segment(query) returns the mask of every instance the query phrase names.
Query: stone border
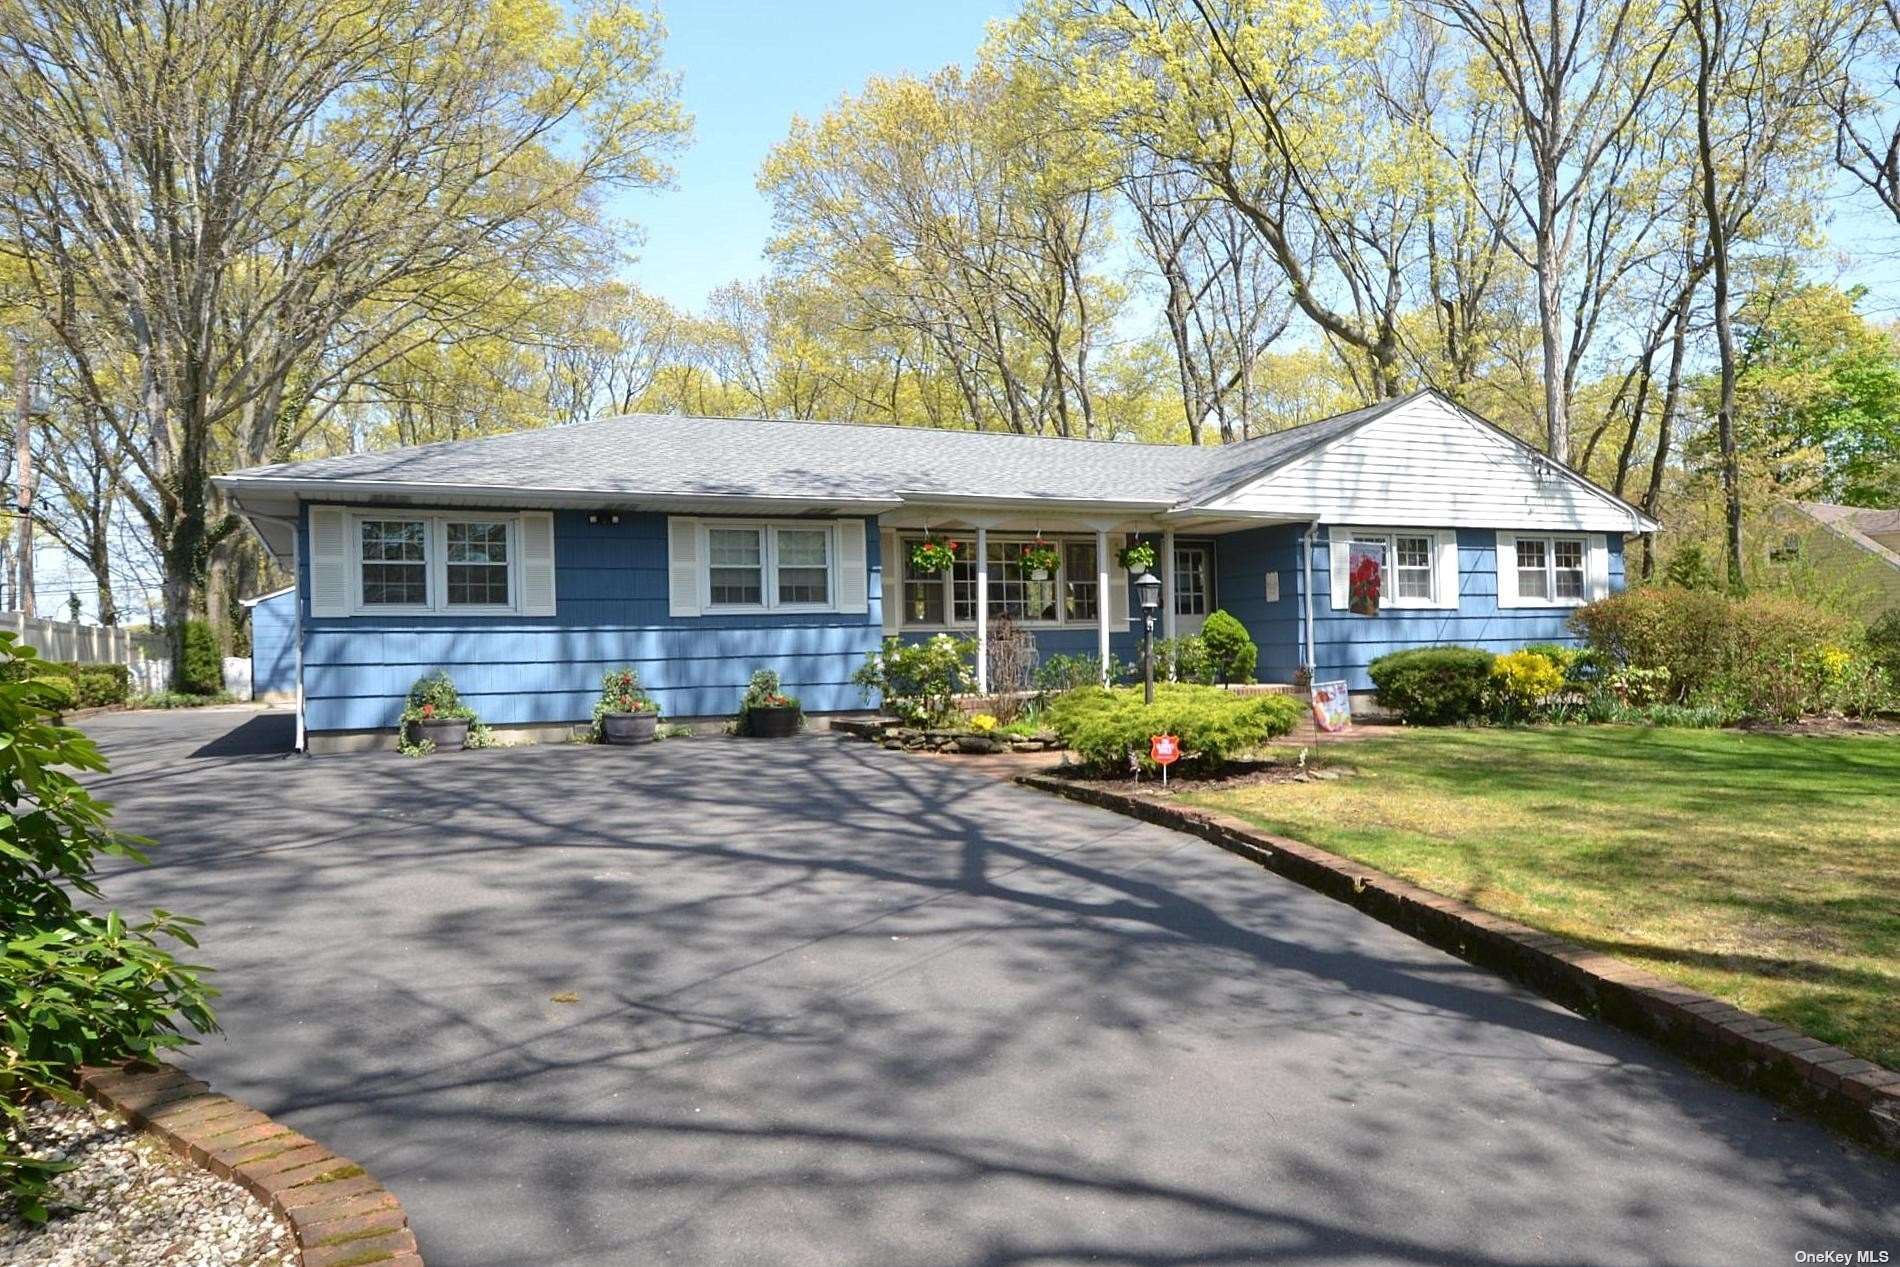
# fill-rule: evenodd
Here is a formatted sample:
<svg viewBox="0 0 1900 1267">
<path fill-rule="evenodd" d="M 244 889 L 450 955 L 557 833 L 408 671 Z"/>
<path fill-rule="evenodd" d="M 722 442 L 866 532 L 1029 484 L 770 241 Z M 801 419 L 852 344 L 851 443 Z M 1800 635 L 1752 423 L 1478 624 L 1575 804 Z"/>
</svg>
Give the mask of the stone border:
<svg viewBox="0 0 1900 1267">
<path fill-rule="evenodd" d="M 1512 978 L 1571 1010 L 1622 1028 L 1668 1048 L 1716 1076 L 1809 1114 L 1876 1149 L 1900 1158 L 1900 1073 L 1602 953 L 1487 912 L 1315 847 L 1262 831 L 1231 817 L 1039 773 L 1024 773 L 1015 782 L 1195 835 L 1459 957 Z"/>
<path fill-rule="evenodd" d="M 211 1092 L 206 1084 L 169 1065 L 127 1064 L 123 1066 L 81 1068 L 76 1084 L 88 1098 L 162 1139 L 175 1153 L 248 1190 L 289 1223 L 304 1267 L 424 1267 L 401 1202 L 361 1167 L 239 1102 Z"/>
</svg>

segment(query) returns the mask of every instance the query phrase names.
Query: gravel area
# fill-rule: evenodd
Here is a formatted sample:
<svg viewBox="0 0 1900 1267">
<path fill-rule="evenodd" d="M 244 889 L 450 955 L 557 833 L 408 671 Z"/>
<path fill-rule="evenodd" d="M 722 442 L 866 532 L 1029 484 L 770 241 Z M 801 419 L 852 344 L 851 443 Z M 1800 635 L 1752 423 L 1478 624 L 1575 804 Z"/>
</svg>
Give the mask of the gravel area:
<svg viewBox="0 0 1900 1267">
<path fill-rule="evenodd" d="M 77 1167 L 56 1177 L 48 1204 L 57 1203 L 50 1222 L 37 1227 L 16 1220 L 11 1202 L 0 1197 L 0 1264 L 17 1267 L 290 1267 L 296 1260 L 290 1227 L 246 1191 L 178 1157 L 158 1141 L 91 1105 L 67 1106 L 44 1101 L 30 1108 L 24 1144 L 29 1155 L 75 1161 Z"/>
</svg>

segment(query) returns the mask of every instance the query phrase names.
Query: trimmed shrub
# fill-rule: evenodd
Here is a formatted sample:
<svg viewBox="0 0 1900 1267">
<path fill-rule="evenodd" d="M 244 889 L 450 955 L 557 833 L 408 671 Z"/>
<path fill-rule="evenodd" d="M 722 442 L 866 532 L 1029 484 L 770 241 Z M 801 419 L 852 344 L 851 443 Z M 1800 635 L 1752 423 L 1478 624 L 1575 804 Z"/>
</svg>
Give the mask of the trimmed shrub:
<svg viewBox="0 0 1900 1267">
<path fill-rule="evenodd" d="M 1494 655 L 1481 649 L 1455 646 L 1414 648 L 1373 659 L 1368 670 L 1376 689 L 1376 701 L 1414 725 L 1441 725 L 1471 721 L 1484 714 Z"/>
<path fill-rule="evenodd" d="M 1216 610 L 1206 618 L 1200 636 L 1205 648 L 1215 680 L 1222 683 L 1248 683 L 1253 681 L 1258 649 L 1243 624 L 1236 618 L 1223 610 Z"/>
<path fill-rule="evenodd" d="M 174 688 L 188 694 L 213 695 L 223 691 L 222 659 L 216 638 L 209 624 L 203 621 L 191 620 L 184 625 L 183 654 L 181 662 L 174 669 Z"/>
<path fill-rule="evenodd" d="M 1175 734 L 1181 741 L 1183 770 L 1200 773 L 1215 771 L 1235 756 L 1289 732 L 1305 713 L 1300 703 L 1289 696 L 1271 695 L 1242 696 L 1213 687 L 1173 683 L 1157 685 L 1154 704 L 1144 704 L 1142 691 L 1134 688 L 1074 690 L 1055 699 L 1045 717 L 1085 767 L 1094 773 L 1108 775 L 1155 768 L 1147 756 L 1153 735 Z"/>
</svg>

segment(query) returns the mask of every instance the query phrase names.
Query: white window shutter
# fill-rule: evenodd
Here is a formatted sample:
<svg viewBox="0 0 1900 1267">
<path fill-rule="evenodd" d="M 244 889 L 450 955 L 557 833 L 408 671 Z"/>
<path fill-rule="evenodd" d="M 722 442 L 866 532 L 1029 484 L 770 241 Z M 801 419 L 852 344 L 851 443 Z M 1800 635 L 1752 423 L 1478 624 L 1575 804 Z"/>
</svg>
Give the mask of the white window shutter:
<svg viewBox="0 0 1900 1267">
<path fill-rule="evenodd" d="M 862 520 L 848 519 L 838 523 L 836 535 L 839 543 L 837 610 L 846 613 L 863 613 L 868 611 L 868 579 L 866 525 Z"/>
<path fill-rule="evenodd" d="M 343 508 L 313 505 L 309 512 L 310 613 L 312 617 L 341 617 L 350 614 L 354 571 L 350 551 L 349 516 Z"/>
<path fill-rule="evenodd" d="M 699 526 L 696 520 L 671 516 L 668 521 L 669 614 L 673 616 L 698 616 L 700 612 Z"/>
<path fill-rule="evenodd" d="M 1125 537 L 1110 534 L 1108 540 L 1111 553 L 1107 571 L 1109 588 L 1107 612 L 1112 630 L 1122 630 L 1128 626 L 1130 619 L 1130 580 L 1128 572 L 1121 564 L 1119 558 L 1121 548 L 1127 543 Z"/>
<path fill-rule="evenodd" d="M 556 613 L 554 517 L 550 511 L 522 512 L 519 518 L 520 540 L 520 610 L 525 616 L 552 616 Z"/>
<path fill-rule="evenodd" d="M 1496 535 L 1496 562 L 1498 605 L 1500 609 L 1516 608 L 1522 605 L 1519 595 L 1516 562 L 1516 533 L 1500 531 Z"/>
<path fill-rule="evenodd" d="M 1460 604 L 1461 578 L 1457 533 L 1455 529 L 1445 529 L 1436 533 L 1436 605 L 1442 609 L 1457 610 Z"/>
<path fill-rule="evenodd" d="M 1348 605 L 1350 584 L 1349 579 L 1350 549 L 1351 534 L 1349 530 L 1335 527 L 1329 530 L 1330 572 L 1329 601 L 1332 610 L 1344 610 Z"/>
<path fill-rule="evenodd" d="M 1609 596 L 1609 554 L 1606 535 L 1594 534 L 1588 538 L 1587 547 L 1588 553 L 1585 582 L 1587 600 L 1593 602 Z"/>
<path fill-rule="evenodd" d="M 895 635 L 898 631 L 901 603 L 901 581 L 903 565 L 898 555 L 898 539 L 895 531 L 886 529 L 880 535 L 881 612 L 883 633 Z"/>
</svg>

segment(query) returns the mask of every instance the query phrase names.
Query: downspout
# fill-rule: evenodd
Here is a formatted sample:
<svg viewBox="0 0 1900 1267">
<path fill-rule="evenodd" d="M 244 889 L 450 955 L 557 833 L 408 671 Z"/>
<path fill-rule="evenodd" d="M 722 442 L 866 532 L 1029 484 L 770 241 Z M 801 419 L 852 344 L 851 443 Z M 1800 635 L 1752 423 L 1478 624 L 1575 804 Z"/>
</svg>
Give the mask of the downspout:
<svg viewBox="0 0 1900 1267">
<path fill-rule="evenodd" d="M 294 750 L 302 754 L 306 749 L 304 686 L 304 632 L 303 621 L 304 585 L 301 570 L 301 537 L 299 520 L 295 518 L 289 519 L 247 512 L 247 517 L 253 520 L 278 524 L 289 529 L 291 540 L 291 573 L 293 580 L 294 641 L 296 656 L 295 731 Z"/>
<path fill-rule="evenodd" d="M 1315 640 L 1312 595 L 1312 556 L 1320 523 L 1315 518 L 1309 525 L 1302 538 L 1303 546 L 1302 620 L 1305 646 L 1305 664 L 1309 677 L 1309 686 L 1317 674 L 1315 659 Z"/>
</svg>

